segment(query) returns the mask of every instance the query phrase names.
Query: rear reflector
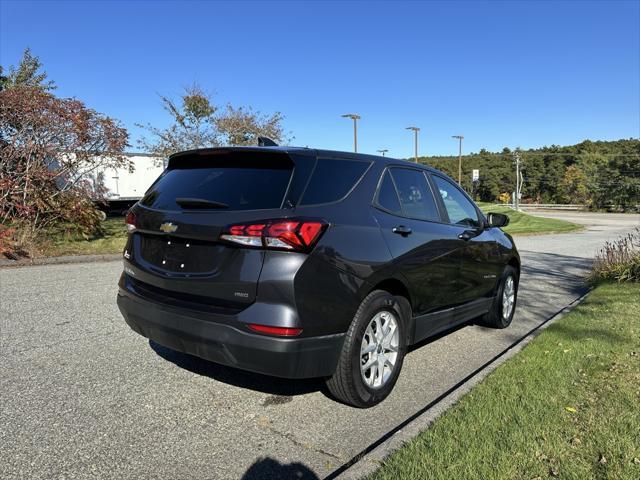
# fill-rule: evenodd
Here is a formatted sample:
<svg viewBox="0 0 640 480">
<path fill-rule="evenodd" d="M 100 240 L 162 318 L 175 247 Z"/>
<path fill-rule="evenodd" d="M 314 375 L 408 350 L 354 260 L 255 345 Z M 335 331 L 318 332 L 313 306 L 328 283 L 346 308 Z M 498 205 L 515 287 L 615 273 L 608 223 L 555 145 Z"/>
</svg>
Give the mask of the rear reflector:
<svg viewBox="0 0 640 480">
<path fill-rule="evenodd" d="M 284 336 L 296 336 L 303 332 L 301 328 L 277 327 L 255 324 L 248 324 L 249 328 L 257 332 L 271 335 Z"/>
<path fill-rule="evenodd" d="M 306 252 L 310 251 L 316 243 L 327 226 L 326 222 L 320 220 L 298 219 L 283 219 L 264 222 L 232 225 L 224 229 L 220 237 L 223 240 L 246 246 L 259 247 L 270 249 L 286 250 Z"/>
</svg>

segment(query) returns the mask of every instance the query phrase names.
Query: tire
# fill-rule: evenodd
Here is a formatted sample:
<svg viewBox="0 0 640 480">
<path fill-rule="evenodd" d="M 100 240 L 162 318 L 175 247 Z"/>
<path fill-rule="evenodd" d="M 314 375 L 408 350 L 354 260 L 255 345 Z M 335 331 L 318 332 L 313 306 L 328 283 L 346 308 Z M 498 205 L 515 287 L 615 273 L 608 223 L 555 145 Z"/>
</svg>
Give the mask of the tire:
<svg viewBox="0 0 640 480">
<path fill-rule="evenodd" d="M 482 318 L 482 322 L 485 326 L 493 328 L 503 329 L 507 327 L 511 324 L 516 308 L 519 277 L 517 272 L 512 266 L 507 265 L 501 276 L 491 309 Z M 505 314 L 505 306 L 509 304 L 504 303 L 505 288 L 509 291 L 509 284 L 510 278 L 512 283 L 512 298 L 510 311 Z"/>
<path fill-rule="evenodd" d="M 407 346 L 407 327 L 410 308 L 407 301 L 402 297 L 396 297 L 385 291 L 375 290 L 362 301 L 347 332 L 336 371 L 326 382 L 328 389 L 336 399 L 346 404 L 361 408 L 371 407 L 383 401 L 393 389 L 401 370 Z M 366 354 L 361 353 L 365 347 L 374 349 Z M 369 361 L 372 365 L 366 370 L 362 369 Z M 382 375 L 378 375 L 380 363 L 382 366 Z M 395 324 L 395 329 L 391 333 L 385 326 L 391 329 Z"/>
</svg>

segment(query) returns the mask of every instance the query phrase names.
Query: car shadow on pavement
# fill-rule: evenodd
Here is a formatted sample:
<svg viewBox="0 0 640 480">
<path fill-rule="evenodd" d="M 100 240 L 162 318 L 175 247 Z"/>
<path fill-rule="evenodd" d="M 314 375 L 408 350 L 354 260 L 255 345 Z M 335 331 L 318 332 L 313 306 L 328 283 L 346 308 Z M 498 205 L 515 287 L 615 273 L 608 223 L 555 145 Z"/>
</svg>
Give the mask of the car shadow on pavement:
<svg viewBox="0 0 640 480">
<path fill-rule="evenodd" d="M 296 462 L 289 464 L 283 464 L 272 458 L 267 457 L 256 461 L 245 473 L 241 478 L 243 480 L 265 480 L 269 479 L 288 480 L 319 480 L 318 476 L 304 464 Z"/>
<path fill-rule="evenodd" d="M 533 276 L 546 282 L 563 281 L 567 280 L 581 283 L 585 282 L 582 276 L 588 272 L 593 262 L 592 258 L 563 255 L 553 253 L 537 252 L 522 250 L 520 252 L 522 260 L 522 275 Z"/>
<path fill-rule="evenodd" d="M 286 379 L 260 374 L 218 364 L 165 347 L 149 339 L 149 345 L 159 356 L 181 368 L 196 374 L 208 377 L 218 381 L 242 388 L 246 388 L 268 394 L 284 397 L 288 397 L 321 391 L 327 395 L 322 379 Z M 280 401 L 273 399 L 270 404 L 284 403 L 284 400 Z"/>
</svg>

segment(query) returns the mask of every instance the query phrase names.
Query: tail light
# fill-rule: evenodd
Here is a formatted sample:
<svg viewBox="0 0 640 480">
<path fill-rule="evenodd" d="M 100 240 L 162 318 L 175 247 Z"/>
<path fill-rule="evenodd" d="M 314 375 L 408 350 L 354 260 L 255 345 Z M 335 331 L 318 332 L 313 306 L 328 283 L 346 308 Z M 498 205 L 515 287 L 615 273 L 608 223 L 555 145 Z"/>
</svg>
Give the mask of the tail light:
<svg viewBox="0 0 640 480">
<path fill-rule="evenodd" d="M 136 218 L 135 214 L 131 211 L 128 211 L 125 220 L 126 227 L 128 232 L 130 233 L 136 230 Z"/>
<path fill-rule="evenodd" d="M 319 220 L 287 219 L 262 222 L 232 225 L 224 229 L 220 237 L 223 240 L 247 246 L 271 249 L 307 252 L 311 250 L 327 227 L 327 223 Z"/>
</svg>

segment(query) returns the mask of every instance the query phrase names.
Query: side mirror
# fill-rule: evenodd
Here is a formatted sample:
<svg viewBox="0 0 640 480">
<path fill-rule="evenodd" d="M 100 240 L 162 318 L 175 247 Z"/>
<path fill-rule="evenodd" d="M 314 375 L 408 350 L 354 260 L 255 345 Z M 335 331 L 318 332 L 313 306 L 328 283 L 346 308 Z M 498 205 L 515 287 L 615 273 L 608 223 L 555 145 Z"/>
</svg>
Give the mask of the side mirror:
<svg viewBox="0 0 640 480">
<path fill-rule="evenodd" d="M 507 215 L 499 213 L 489 213 L 487 216 L 487 220 L 490 227 L 506 227 L 509 223 L 509 218 Z"/>
</svg>

